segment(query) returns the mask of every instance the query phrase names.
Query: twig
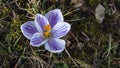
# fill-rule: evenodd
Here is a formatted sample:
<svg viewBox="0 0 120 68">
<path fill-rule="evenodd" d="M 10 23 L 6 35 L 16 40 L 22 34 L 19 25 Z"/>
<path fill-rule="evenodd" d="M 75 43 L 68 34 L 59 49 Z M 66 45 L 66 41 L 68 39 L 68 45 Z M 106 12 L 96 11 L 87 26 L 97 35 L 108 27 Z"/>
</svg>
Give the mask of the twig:
<svg viewBox="0 0 120 68">
<path fill-rule="evenodd" d="M 71 32 L 70 33 L 75 39 L 78 44 L 79 42 L 75 35 Z"/>
<path fill-rule="evenodd" d="M 51 61 L 52 55 L 54 53 L 50 53 L 49 61 L 48 61 L 50 65 Z"/>
<path fill-rule="evenodd" d="M 22 58 L 22 55 L 25 53 L 26 47 L 25 47 L 22 53 L 22 54 L 15 65 L 14 68 L 18 68 L 17 67 Z"/>
<path fill-rule="evenodd" d="M 69 15 L 74 12 L 79 10 L 81 8 L 78 8 L 70 12 L 68 12 L 65 14 L 63 15 L 65 16 Z"/>
<path fill-rule="evenodd" d="M 86 38 L 88 42 L 90 40 L 86 33 L 82 32 L 82 33 Z"/>
<path fill-rule="evenodd" d="M 38 57 L 32 56 L 34 57 L 30 57 L 22 56 L 22 58 L 27 59 L 31 59 L 36 60 L 41 64 L 42 68 L 44 63 L 48 68 L 50 65 L 42 59 Z"/>
<path fill-rule="evenodd" d="M 109 45 L 108 54 L 107 52 L 106 59 L 110 54 L 111 48 L 111 44 L 112 38 L 110 33 L 109 35 Z"/>
<path fill-rule="evenodd" d="M 8 17 L 8 15 L 4 16 L 6 17 L 0 18 L 0 21 Z"/>
<path fill-rule="evenodd" d="M 69 53 L 67 49 L 65 49 L 65 51 L 70 59 L 71 59 L 74 64 L 78 67 L 77 63 L 76 63 Z"/>
<path fill-rule="evenodd" d="M 12 4 L 20 0 L 14 0 L 14 1 L 4 4 L 4 6 Z"/>
</svg>

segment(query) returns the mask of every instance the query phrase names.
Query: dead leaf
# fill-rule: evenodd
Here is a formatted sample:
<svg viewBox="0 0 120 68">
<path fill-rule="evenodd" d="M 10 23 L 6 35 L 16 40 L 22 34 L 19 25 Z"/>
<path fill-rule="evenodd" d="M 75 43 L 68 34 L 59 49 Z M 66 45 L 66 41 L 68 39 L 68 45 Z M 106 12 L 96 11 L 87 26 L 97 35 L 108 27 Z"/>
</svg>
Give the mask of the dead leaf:
<svg viewBox="0 0 120 68">
<path fill-rule="evenodd" d="M 105 9 L 101 4 L 97 4 L 99 5 L 97 6 L 95 12 L 95 16 L 96 18 L 99 23 L 102 23 L 105 16 Z"/>
<path fill-rule="evenodd" d="M 71 3 L 75 4 L 74 7 L 80 7 L 86 2 L 83 0 L 71 0 Z"/>
</svg>

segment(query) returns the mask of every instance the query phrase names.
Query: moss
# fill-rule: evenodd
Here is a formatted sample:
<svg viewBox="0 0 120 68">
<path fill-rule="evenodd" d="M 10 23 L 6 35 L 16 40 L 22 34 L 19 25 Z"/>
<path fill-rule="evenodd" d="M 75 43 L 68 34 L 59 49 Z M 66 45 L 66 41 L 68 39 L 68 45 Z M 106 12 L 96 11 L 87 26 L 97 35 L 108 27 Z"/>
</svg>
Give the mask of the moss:
<svg viewBox="0 0 120 68">
<path fill-rule="evenodd" d="M 15 41 L 15 39 L 16 39 L 20 36 L 21 36 L 20 26 L 22 22 L 23 21 L 19 20 L 19 16 L 17 16 L 11 19 L 10 29 L 9 27 L 8 31 L 9 29 L 9 34 L 7 34 L 6 39 L 6 40 L 9 39 L 9 41 Z"/>
</svg>

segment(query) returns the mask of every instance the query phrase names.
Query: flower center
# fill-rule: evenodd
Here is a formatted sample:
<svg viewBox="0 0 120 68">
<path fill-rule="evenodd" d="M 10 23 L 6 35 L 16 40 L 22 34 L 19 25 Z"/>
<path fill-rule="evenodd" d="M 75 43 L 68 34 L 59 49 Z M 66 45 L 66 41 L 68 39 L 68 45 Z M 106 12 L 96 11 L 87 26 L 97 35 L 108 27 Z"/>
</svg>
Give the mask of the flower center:
<svg viewBox="0 0 120 68">
<path fill-rule="evenodd" d="M 44 31 L 44 36 L 47 38 L 49 38 L 51 30 L 50 24 L 48 24 L 43 27 Z"/>
</svg>

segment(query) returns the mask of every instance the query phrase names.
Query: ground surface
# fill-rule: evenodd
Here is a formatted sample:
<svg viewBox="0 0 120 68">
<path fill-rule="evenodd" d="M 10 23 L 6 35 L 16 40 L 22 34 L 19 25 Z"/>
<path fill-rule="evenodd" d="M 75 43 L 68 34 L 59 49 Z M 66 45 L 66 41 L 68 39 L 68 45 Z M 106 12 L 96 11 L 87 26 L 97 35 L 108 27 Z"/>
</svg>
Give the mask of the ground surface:
<svg viewBox="0 0 120 68">
<path fill-rule="evenodd" d="M 0 67 L 3 68 L 120 68 L 120 0 L 0 0 Z M 20 28 L 21 24 L 25 23 L 25 22 L 30 20 L 34 20 L 34 15 L 37 13 L 43 14 L 43 15 L 49 11 L 57 8 L 61 9 L 61 10 L 64 15 L 64 20 L 69 23 L 70 23 L 72 27 L 71 31 L 62 39 L 65 39 L 67 43 L 66 45 L 66 49 L 62 53 L 58 54 L 52 54 L 46 50 L 42 47 L 38 48 L 32 47 L 29 44 L 29 40 L 26 39 L 21 32 Z M 98 4 L 100 4 L 104 6 L 105 10 L 104 15 L 105 13 L 105 17 L 102 23 L 99 23 L 95 16 L 95 11 Z"/>
</svg>

